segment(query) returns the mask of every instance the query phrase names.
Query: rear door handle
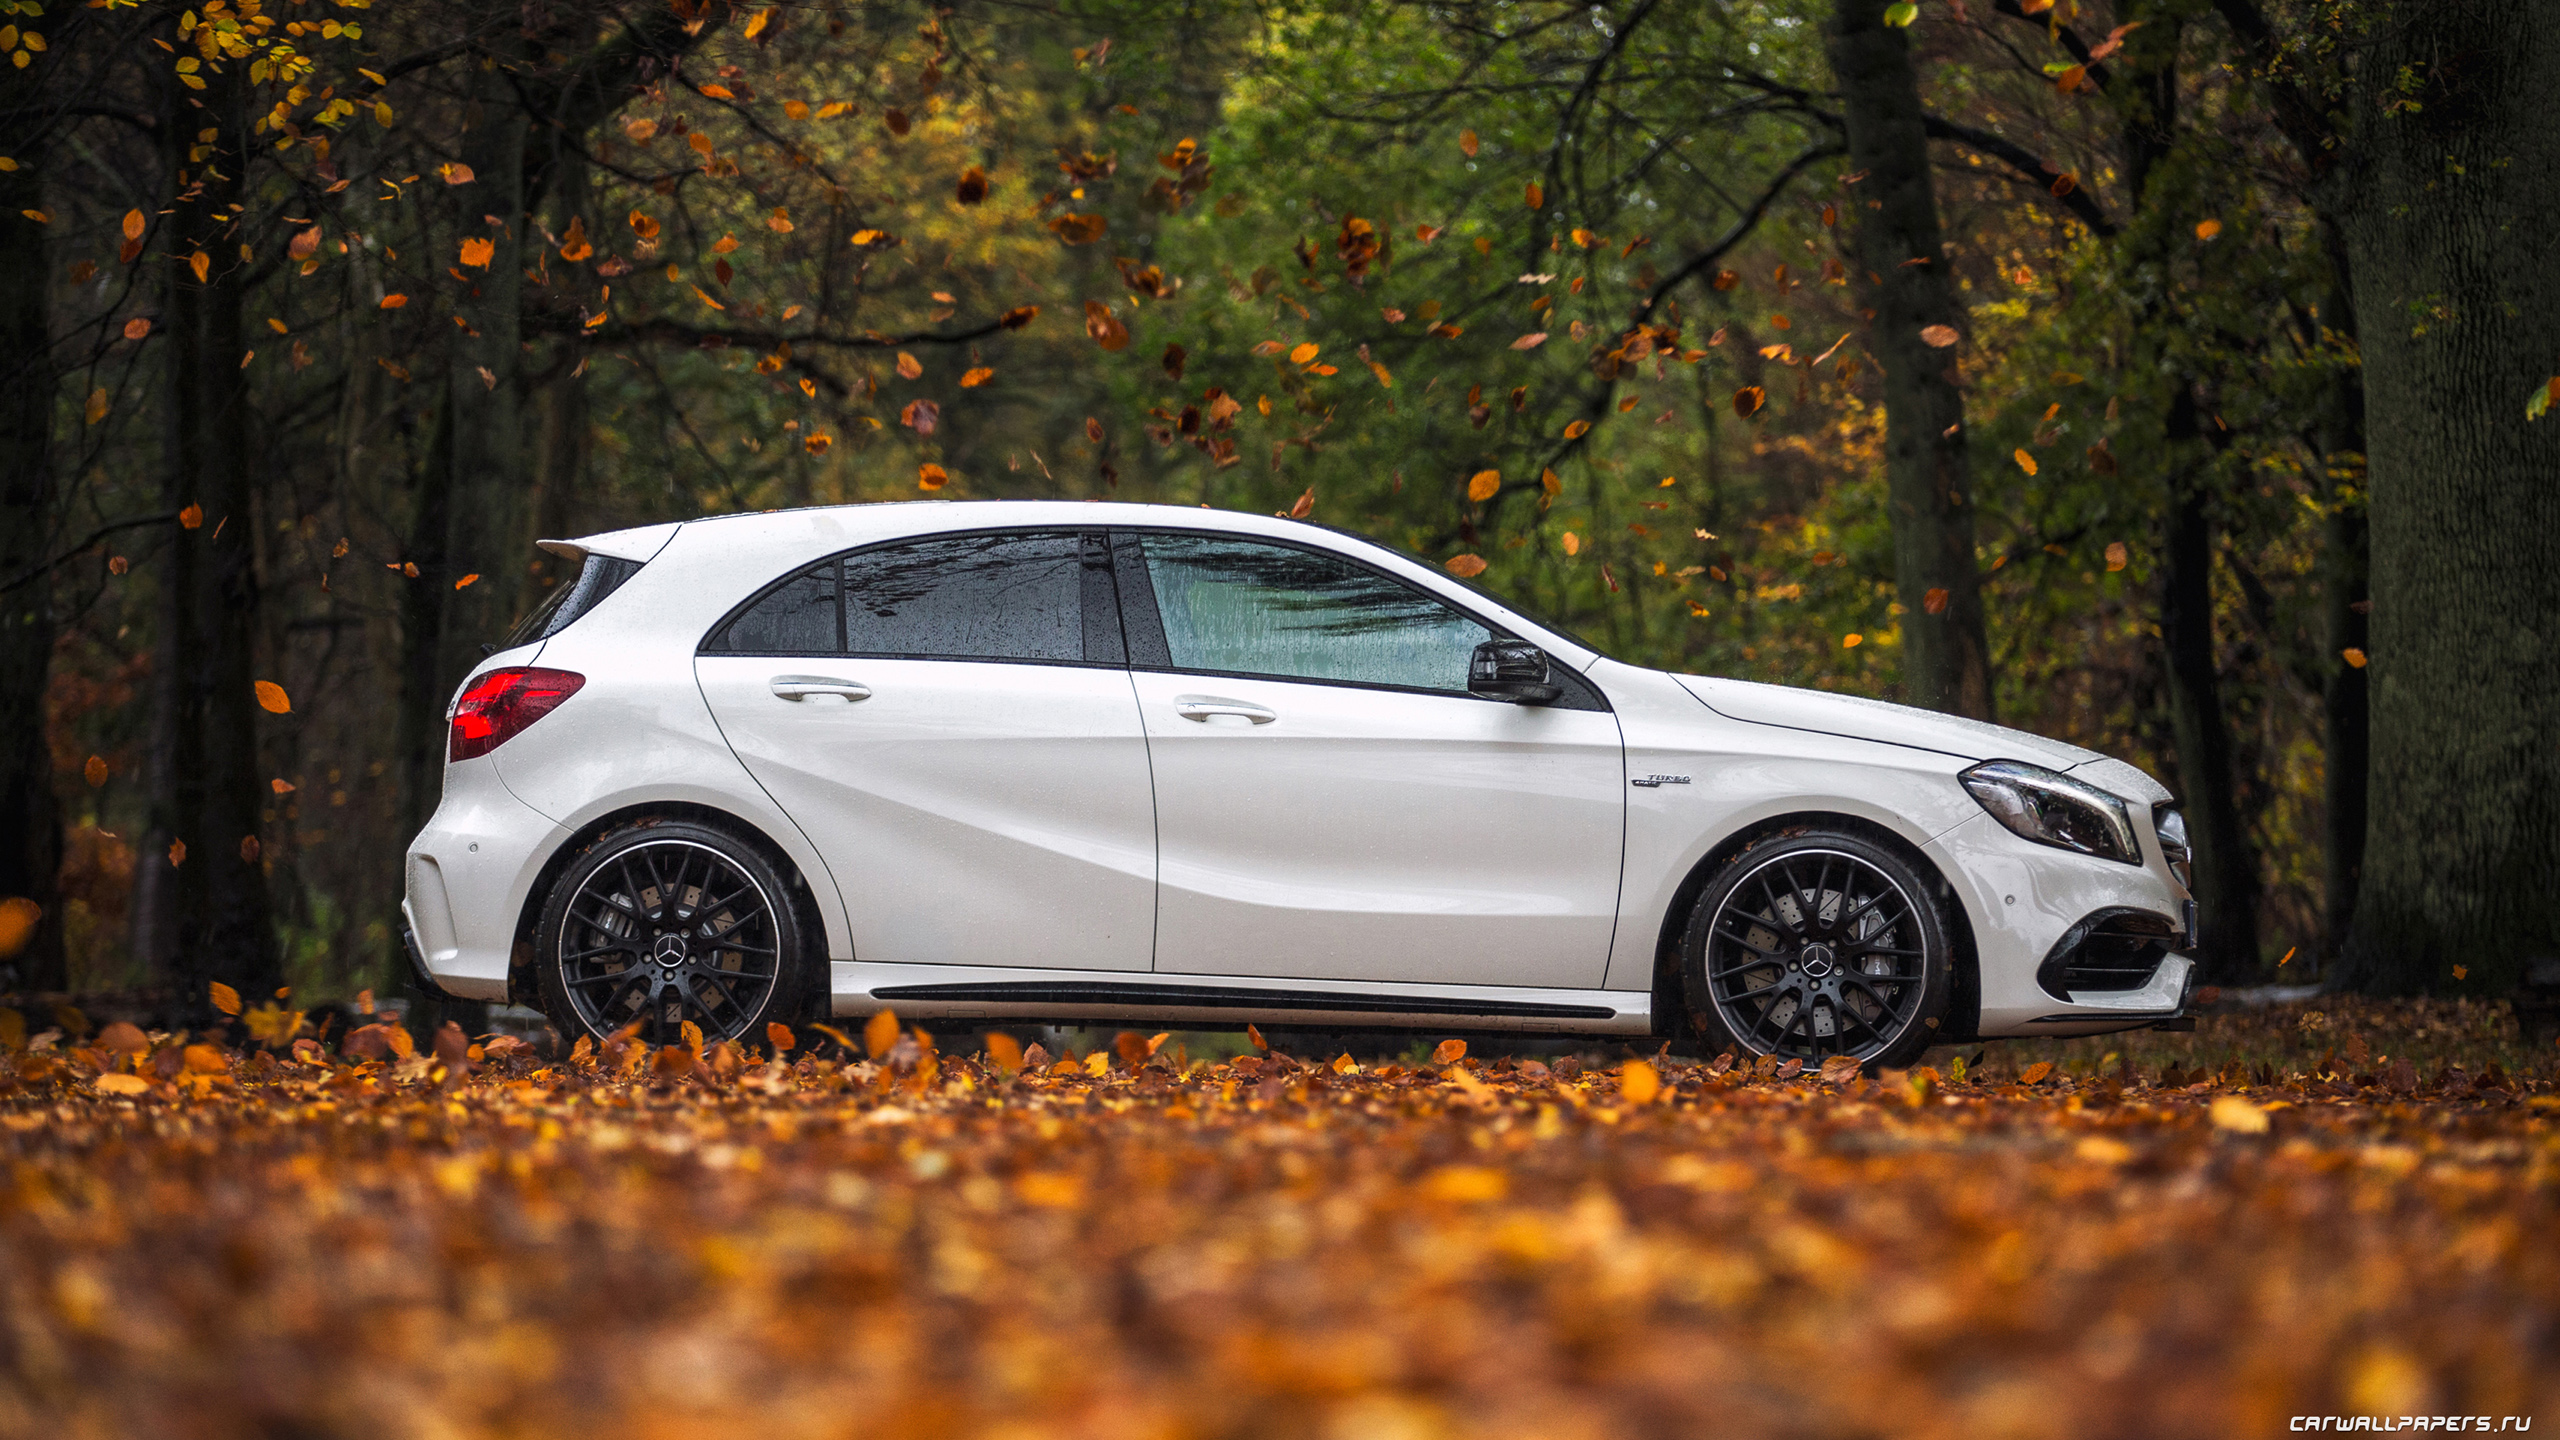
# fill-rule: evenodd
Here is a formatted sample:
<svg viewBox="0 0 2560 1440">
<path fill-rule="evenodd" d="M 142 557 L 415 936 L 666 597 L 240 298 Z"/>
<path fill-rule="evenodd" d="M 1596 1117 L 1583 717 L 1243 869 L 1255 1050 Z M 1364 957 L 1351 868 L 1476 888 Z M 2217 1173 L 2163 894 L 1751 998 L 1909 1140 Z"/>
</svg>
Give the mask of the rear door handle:
<svg viewBox="0 0 2560 1440">
<path fill-rule="evenodd" d="M 1256 725 L 1272 723 L 1278 718 L 1276 712 L 1260 705 L 1226 698 L 1200 695 L 1175 696 L 1175 710 L 1180 717 L 1203 723 L 1216 716 L 1228 716 L 1244 718 Z"/>
<path fill-rule="evenodd" d="M 772 694 L 782 699 L 800 701 L 814 695 L 840 696 L 849 702 L 856 702 L 870 698 L 872 692 L 869 687 L 858 682 L 829 677 L 798 675 L 773 676 L 769 683 Z"/>
</svg>

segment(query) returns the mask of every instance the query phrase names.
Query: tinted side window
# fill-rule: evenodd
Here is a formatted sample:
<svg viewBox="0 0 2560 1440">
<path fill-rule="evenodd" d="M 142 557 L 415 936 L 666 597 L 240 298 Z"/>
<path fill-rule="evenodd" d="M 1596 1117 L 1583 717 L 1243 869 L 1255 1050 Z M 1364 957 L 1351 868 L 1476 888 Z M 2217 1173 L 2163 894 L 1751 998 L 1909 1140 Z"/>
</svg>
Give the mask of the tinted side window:
<svg viewBox="0 0 2560 1440">
<path fill-rule="evenodd" d="M 1340 558 L 1285 546 L 1210 535 L 1146 534 L 1140 543 L 1173 668 L 1465 692 L 1473 648 L 1492 637 L 1486 627 L 1416 589 Z"/>
<path fill-rule="evenodd" d="M 498 648 L 510 649 L 557 634 L 593 608 L 641 569 L 641 562 L 590 553 L 585 559 L 579 574 L 568 583 L 554 587 L 548 596 L 513 629 Z"/>
<path fill-rule="evenodd" d="M 1083 600 L 1083 541 L 1079 535 L 986 534 L 943 537 L 844 556 L 846 648 L 855 655 L 1079 662 L 1086 658 Z"/>
<path fill-rule="evenodd" d="M 843 631 L 837 601 L 838 561 L 831 559 L 784 581 L 733 620 L 706 648 L 719 652 L 745 654 L 833 654 L 841 652 Z"/>
</svg>

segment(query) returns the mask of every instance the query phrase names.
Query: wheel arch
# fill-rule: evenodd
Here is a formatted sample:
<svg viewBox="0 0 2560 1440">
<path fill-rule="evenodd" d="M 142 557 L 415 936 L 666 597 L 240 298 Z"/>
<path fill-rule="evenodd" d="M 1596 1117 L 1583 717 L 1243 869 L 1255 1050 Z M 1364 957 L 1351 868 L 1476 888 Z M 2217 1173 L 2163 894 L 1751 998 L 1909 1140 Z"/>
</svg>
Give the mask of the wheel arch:
<svg viewBox="0 0 2560 1440">
<path fill-rule="evenodd" d="M 628 804 L 588 820 L 545 859 L 526 895 L 514 928 L 507 979 L 508 1000 L 512 1003 L 539 1006 L 532 970 L 535 939 L 542 911 L 554 885 L 579 856 L 615 832 L 644 823 L 688 821 L 721 830 L 756 848 L 790 886 L 792 903 L 823 958 L 827 950 L 828 927 L 825 912 L 807 875 L 783 845 L 754 821 L 719 807 L 691 802 L 652 800 Z"/>
<path fill-rule="evenodd" d="M 1955 963 L 1952 1000 L 1942 1041 L 1950 1043 L 1975 1039 L 1980 1011 L 1979 957 L 1969 913 L 1950 877 L 1915 843 L 1891 827 L 1867 818 L 1834 811 L 1799 811 L 1759 819 L 1742 826 L 1707 849 L 1682 880 L 1659 922 L 1652 977 L 1652 1008 L 1658 1038 L 1675 1039 L 1692 1035 L 1681 981 L 1679 947 L 1692 907 L 1714 877 L 1755 845 L 1786 835 L 1824 828 L 1852 834 L 1894 852 L 1934 885 L 1949 925 Z"/>
</svg>

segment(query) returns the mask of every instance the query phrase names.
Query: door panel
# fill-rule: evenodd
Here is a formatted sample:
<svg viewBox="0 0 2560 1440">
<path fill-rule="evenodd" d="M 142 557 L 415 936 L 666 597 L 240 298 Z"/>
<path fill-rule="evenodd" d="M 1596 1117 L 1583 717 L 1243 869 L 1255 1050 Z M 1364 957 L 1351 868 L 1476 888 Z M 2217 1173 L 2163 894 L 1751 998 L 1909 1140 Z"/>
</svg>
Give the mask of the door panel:
<svg viewBox="0 0 2560 1440">
<path fill-rule="evenodd" d="M 700 685 L 729 742 L 752 773 L 825 856 L 846 896 L 857 961 L 1142 970 L 1151 962 L 1156 855 L 1147 748 L 1126 671 L 1078 666 L 820 655 L 698 656 Z"/>
<path fill-rule="evenodd" d="M 1597 988 L 1604 974 L 1617 909 L 1625 778 L 1615 717 L 1604 711 L 1509 705 L 1467 697 L 1226 675 L 1132 672 L 1153 756 L 1160 857 L 1155 968 L 1165 972 Z"/>
</svg>

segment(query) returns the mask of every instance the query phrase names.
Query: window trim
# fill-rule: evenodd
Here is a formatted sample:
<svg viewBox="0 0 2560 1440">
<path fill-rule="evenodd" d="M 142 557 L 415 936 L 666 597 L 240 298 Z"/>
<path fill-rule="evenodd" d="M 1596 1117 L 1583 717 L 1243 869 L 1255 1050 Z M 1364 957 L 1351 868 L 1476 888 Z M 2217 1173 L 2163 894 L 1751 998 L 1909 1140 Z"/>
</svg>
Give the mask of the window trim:
<svg viewBox="0 0 2560 1440">
<path fill-rule="evenodd" d="M 1304 676 L 1174 666 L 1151 578 L 1145 567 L 1141 540 L 1148 535 L 1207 538 L 1296 550 L 1344 563 L 1444 607 L 1483 627 L 1492 639 L 1516 640 L 1525 638 L 1469 608 L 1360 557 L 1335 548 L 1294 539 L 1221 530 L 1116 526 L 1110 528 L 1113 562 L 1130 670 L 1293 684 L 1304 684 L 1477 701 L 1489 704 L 1513 703 L 1470 691 Z M 1548 707 L 1614 713 L 1606 695 L 1574 670 L 1551 656 L 1565 695 Z"/>
<path fill-rule="evenodd" d="M 902 535 L 855 546 L 788 569 L 727 610 L 705 630 L 694 651 L 696 658 L 819 658 L 849 660 L 890 660 L 941 663 L 1025 665 L 1120 670 L 1128 668 L 1124 661 L 1025 657 L 934 655 L 850 650 L 844 602 L 844 568 L 854 557 L 872 552 L 934 542 L 998 536 L 1064 536 L 1080 541 L 1077 557 L 1078 636 L 1091 649 L 1097 623 L 1091 607 L 1107 598 L 1113 612 L 1103 630 L 1123 633 L 1122 656 L 1127 656 L 1127 646 L 1116 586 L 1097 586 L 1092 580 L 1091 541 L 1101 537 L 1108 546 L 1108 527 L 1048 524 L 979 527 Z M 746 651 L 714 646 L 715 638 L 724 637 L 734 623 L 783 587 L 827 564 L 835 567 L 837 592 L 837 648 L 833 651 Z"/>
</svg>

